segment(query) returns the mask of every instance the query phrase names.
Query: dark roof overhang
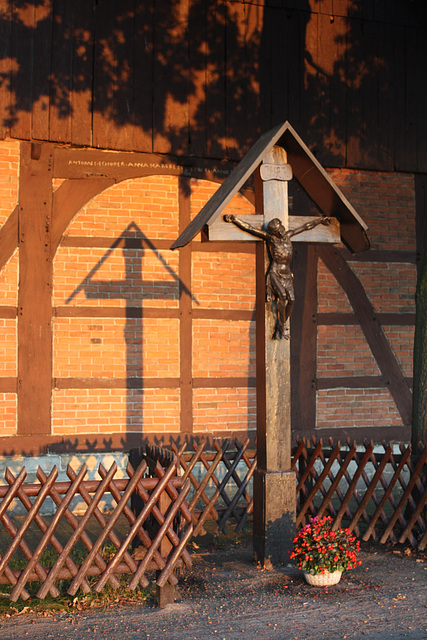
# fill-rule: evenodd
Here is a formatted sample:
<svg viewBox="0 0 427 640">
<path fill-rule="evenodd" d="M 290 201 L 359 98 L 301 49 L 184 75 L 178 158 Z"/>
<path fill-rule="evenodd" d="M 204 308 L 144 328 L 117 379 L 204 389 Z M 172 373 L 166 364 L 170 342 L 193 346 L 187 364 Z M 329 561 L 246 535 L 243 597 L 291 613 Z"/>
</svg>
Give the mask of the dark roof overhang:
<svg viewBox="0 0 427 640">
<path fill-rule="evenodd" d="M 289 123 L 285 122 L 263 134 L 251 148 L 205 205 L 172 245 L 171 250 L 185 245 L 192 240 L 205 225 L 211 225 L 232 198 L 243 186 L 262 161 L 267 152 L 275 145 L 282 146 L 287 154 L 287 160 L 292 169 L 294 177 L 324 215 L 337 218 L 340 224 L 342 242 L 354 253 L 369 250 L 369 242 L 366 231 L 368 227 L 319 162 Z"/>
</svg>

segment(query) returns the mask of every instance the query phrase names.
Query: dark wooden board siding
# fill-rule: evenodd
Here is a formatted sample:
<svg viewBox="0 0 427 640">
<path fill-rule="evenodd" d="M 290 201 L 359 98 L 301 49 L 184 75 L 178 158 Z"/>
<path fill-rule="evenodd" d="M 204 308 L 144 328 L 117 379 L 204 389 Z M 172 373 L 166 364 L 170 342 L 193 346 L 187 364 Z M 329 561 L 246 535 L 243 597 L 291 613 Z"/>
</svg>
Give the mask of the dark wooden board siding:
<svg viewBox="0 0 427 640">
<path fill-rule="evenodd" d="M 188 150 L 188 93 L 190 86 L 190 73 L 188 57 L 188 39 L 189 35 L 185 25 L 188 13 L 188 0 L 183 0 L 172 7 L 167 3 L 157 3 L 154 22 L 153 106 L 153 151 L 157 153 L 177 153 L 186 154 Z"/>
<path fill-rule="evenodd" d="M 92 77 L 94 52 L 93 48 L 94 12 L 91 3 L 86 0 L 71 0 L 73 7 L 73 15 L 79 17 L 80 28 L 75 34 L 74 41 L 72 75 L 72 94 L 71 111 L 72 115 L 71 122 L 71 143 L 77 145 L 90 146 L 92 142 L 92 121 L 87 118 L 88 111 L 92 114 L 92 88 L 87 86 L 87 78 Z"/>
<path fill-rule="evenodd" d="M 331 15 L 333 14 L 333 1 L 335 0 L 318 0 L 317 11 L 320 13 Z"/>
<path fill-rule="evenodd" d="M 216 0 L 210 3 L 207 15 L 207 45 L 206 98 L 206 108 L 207 118 L 206 123 L 207 155 L 211 157 L 219 157 L 222 150 L 226 148 L 226 123 L 225 102 L 226 98 L 224 77 L 225 73 L 226 48 L 225 43 L 226 13 L 226 4 Z"/>
<path fill-rule="evenodd" d="M 74 28 L 79 24 L 79 16 L 73 16 L 73 0 L 65 0 L 54 5 L 54 13 L 52 37 L 51 82 L 50 102 L 49 109 L 50 135 L 50 141 L 71 142 L 71 121 L 74 116 L 71 111 L 71 107 L 76 89 L 72 84 Z"/>
<path fill-rule="evenodd" d="M 32 117 L 33 101 L 34 31 L 34 5 L 26 4 L 18 6 L 14 3 L 12 11 L 11 48 L 12 65 L 10 79 L 10 94 L 11 104 L 5 119 L 9 121 L 11 137 L 23 140 L 29 140 L 32 136 L 31 121 Z M 22 61 L 17 70 L 14 60 Z"/>
<path fill-rule="evenodd" d="M 318 101 L 319 95 L 317 91 L 319 84 L 318 76 L 320 71 L 317 48 L 318 44 L 318 33 L 319 15 L 315 14 L 312 15 L 306 14 L 302 17 L 304 34 L 302 44 L 304 58 L 309 51 L 308 60 L 304 60 L 303 73 L 303 88 L 300 99 L 301 103 L 301 122 L 298 126 L 300 131 L 308 131 L 303 137 L 310 136 L 310 148 L 317 155 L 317 149 L 322 140 L 323 132 L 316 126 L 310 126 L 311 122 L 322 122 L 321 126 L 324 126 L 323 118 L 320 118 Z M 317 107 L 313 110 L 313 100 Z M 320 72 L 321 83 L 323 80 L 323 76 Z M 276 90 L 275 84 L 272 91 Z"/>
<path fill-rule="evenodd" d="M 377 133 L 378 137 L 377 150 L 378 148 L 377 164 L 375 168 L 379 166 L 385 171 L 393 171 L 395 167 L 394 162 L 395 151 L 394 144 L 395 132 L 399 126 L 399 110 L 395 108 L 401 89 L 396 79 L 390 78 L 390 64 L 377 64 L 378 90 L 378 116 L 377 114 L 378 129 Z M 396 25 L 393 24 L 389 25 L 381 25 L 381 31 L 379 38 L 382 42 L 385 60 L 394 60 L 397 54 L 395 41 Z"/>
<path fill-rule="evenodd" d="M 359 130 L 359 135 L 354 136 L 349 135 L 347 141 L 346 165 L 353 167 L 360 167 L 363 156 L 361 150 L 363 143 L 365 123 L 360 121 L 359 115 L 362 109 L 363 94 L 359 82 L 360 78 L 356 77 L 358 66 L 358 60 L 351 59 L 351 54 L 347 54 L 350 59 L 347 65 L 348 69 L 347 73 L 348 77 L 347 85 L 348 101 L 348 106 L 346 112 L 346 126 L 349 133 L 354 127 Z M 362 21 L 354 20 L 352 23 L 352 35 L 359 43 L 362 39 Z"/>
<path fill-rule="evenodd" d="M 344 17 L 348 16 L 351 5 L 348 0 L 333 0 L 332 9 L 333 9 L 332 14 L 333 15 L 341 16 Z"/>
<path fill-rule="evenodd" d="M 50 79 L 45 70 L 50 67 L 52 52 L 52 41 L 51 37 L 53 16 L 51 11 L 42 4 L 34 6 L 36 28 L 34 34 L 33 98 L 32 121 L 32 137 L 39 140 L 44 140 L 49 139 L 49 111 Z"/>
<path fill-rule="evenodd" d="M 345 64 L 348 41 L 347 32 L 348 24 L 347 20 L 341 17 L 337 17 L 332 21 L 330 14 L 319 14 L 318 19 L 318 42 L 317 51 L 318 57 L 316 62 L 319 69 L 318 81 L 321 85 L 321 97 L 319 97 L 319 114 L 323 115 L 324 121 L 321 128 L 326 132 L 324 140 L 318 140 L 319 147 L 324 147 L 323 162 L 327 167 L 330 163 L 344 167 L 346 159 L 346 152 L 345 137 L 343 127 L 344 117 L 347 107 L 348 93 L 339 70 L 340 61 L 341 65 Z"/>
<path fill-rule="evenodd" d="M 244 126 L 244 132 L 243 143 L 247 145 L 248 131 L 261 134 L 263 131 L 260 120 L 260 80 L 259 71 L 261 54 L 260 45 L 262 41 L 263 27 L 263 10 L 256 6 L 246 2 L 243 6 L 245 7 L 244 23 L 246 27 L 245 34 L 245 84 L 244 105 L 246 110 Z M 242 156 L 238 156 L 238 160 Z"/>
<path fill-rule="evenodd" d="M 114 28 L 121 36 L 115 40 L 115 67 L 116 85 L 114 93 L 111 97 L 109 107 L 114 110 L 114 119 L 117 124 L 107 137 L 113 141 L 113 148 L 121 148 L 126 151 L 133 151 L 134 143 L 133 139 L 134 119 L 134 78 L 133 74 L 134 62 L 134 49 L 135 35 L 134 8 L 137 3 L 133 0 L 120 0 L 120 7 L 122 11 L 122 18 L 115 20 Z"/>
<path fill-rule="evenodd" d="M 146 152 L 151 152 L 153 147 L 153 114 L 152 110 L 153 98 L 153 83 L 154 19 L 153 0 L 135 3 L 135 32 L 133 76 L 133 114 L 134 130 L 133 137 L 134 149 Z"/>
<path fill-rule="evenodd" d="M 240 159 L 263 131 L 287 119 L 305 137 L 322 165 L 380 170 L 427 171 L 427 85 L 422 81 L 427 51 L 425 3 L 396 0 L 356 3 L 345 0 L 338 2 L 228 2 L 201 0 L 171 0 L 165 3 L 104 0 L 52 0 L 51 6 L 38 3 L 2 3 L 0 62 L 3 80 L 0 89 L 0 133 L 20 139 L 36 139 L 118 150 L 182 154 L 202 157 Z"/>
<path fill-rule="evenodd" d="M 9 129 L 10 125 L 8 116 L 11 103 L 11 90 L 10 92 L 11 65 L 12 19 L 11 21 L 12 9 L 9 0 L 0 0 L 0 73 L 4 80 L 1 86 L 0 93 L 0 113 L 4 115 L 0 120 L 0 137 L 3 138 L 9 134 Z"/>
<path fill-rule="evenodd" d="M 418 36 L 417 29 L 410 28 L 405 31 L 405 59 L 404 78 L 406 84 L 403 125 L 404 153 L 402 157 L 402 165 L 397 164 L 405 171 L 409 171 L 411 166 L 417 166 L 418 132 L 417 122 L 419 85 L 420 77 L 418 68 L 410 62 L 418 52 L 417 42 Z M 424 32 L 424 39 L 427 40 Z"/>
<path fill-rule="evenodd" d="M 403 137 L 403 152 L 401 158 L 396 158 L 398 170 L 407 171 L 416 162 L 417 156 L 417 107 L 418 84 L 420 79 L 419 70 L 411 61 L 411 57 L 417 55 L 417 29 L 409 28 L 405 30 L 404 41 L 405 51 L 404 60 L 404 67 L 403 71 L 406 90 L 404 93 L 404 112 L 403 125 L 400 126 L 400 132 Z"/>
<path fill-rule="evenodd" d="M 405 53 L 406 45 L 406 33 L 407 29 L 400 25 L 394 25 L 393 30 L 394 50 L 393 57 L 394 81 L 392 85 L 392 98 L 395 110 L 394 124 L 396 128 L 394 130 L 394 151 L 393 155 L 395 170 L 399 171 L 404 169 L 406 165 L 406 91 L 398 90 L 404 85 L 406 73 L 405 63 L 406 57 Z"/>
<path fill-rule="evenodd" d="M 228 3 L 225 30 L 226 63 L 225 68 L 225 84 L 226 92 L 225 96 L 226 130 L 226 146 L 229 158 L 236 161 L 241 160 L 241 149 L 246 147 L 245 143 L 250 122 L 250 115 L 247 111 L 245 102 L 248 89 L 248 70 L 246 65 L 250 63 L 245 54 L 245 22 L 249 5 L 244 5 L 240 3 Z"/>
<path fill-rule="evenodd" d="M 294 110 L 292 121 L 289 109 L 289 103 L 300 105 L 302 92 L 299 83 L 301 78 L 299 64 L 294 69 L 292 64 L 303 51 L 299 37 L 300 14 L 293 12 L 284 12 L 275 8 L 265 8 L 265 17 L 267 23 L 266 30 L 268 37 L 264 36 L 263 45 L 267 50 L 260 61 L 261 67 L 261 101 L 269 100 L 271 104 L 271 120 L 269 128 L 280 122 L 284 113 L 289 113 L 288 120 L 297 123 L 300 119 L 300 114 Z M 264 108 L 269 108 L 267 103 Z M 268 130 L 266 125 L 263 130 Z M 294 55 L 298 51 L 298 56 Z"/>
<path fill-rule="evenodd" d="M 277 53 L 279 45 L 275 36 L 275 28 L 277 24 L 274 19 L 275 13 L 268 5 L 264 10 L 264 19 L 265 33 L 269 33 L 272 37 L 263 37 L 262 41 L 263 53 L 260 59 L 260 76 L 262 79 L 262 90 L 260 93 L 260 123 L 261 131 L 268 131 L 281 120 L 277 116 L 275 108 L 275 99 L 278 94 L 283 95 L 283 90 L 273 92 L 273 85 L 279 88 L 283 83 L 283 77 L 285 66 L 285 57 L 280 53 L 281 64 L 277 64 Z M 285 35 L 283 38 L 282 45 L 285 40 Z"/>
<path fill-rule="evenodd" d="M 114 0 L 104 0 L 100 3 L 96 3 L 95 10 L 94 55 L 94 66 L 93 75 L 94 79 L 93 100 L 93 146 L 103 148 L 114 148 L 117 143 L 117 135 L 121 127 L 118 119 L 114 122 L 114 117 L 117 95 L 119 88 L 117 78 L 122 61 L 118 60 L 116 56 L 116 45 Z M 126 134 L 125 139 L 124 145 L 126 145 Z"/>
<path fill-rule="evenodd" d="M 198 135 L 188 137 L 188 151 L 190 155 L 205 157 L 207 153 L 207 141 L 205 124 L 208 119 L 207 103 L 205 99 L 200 103 L 200 95 L 205 95 L 207 84 L 208 49 L 207 42 L 207 13 L 214 10 L 214 4 L 208 0 L 191 0 L 189 8 L 188 21 L 189 40 L 188 47 L 188 58 L 189 68 L 193 70 L 190 79 L 190 89 L 188 106 L 189 110 L 189 121 L 193 122 Z M 198 83 L 199 89 L 198 93 L 193 91 L 194 82 Z"/>
<path fill-rule="evenodd" d="M 355 57 L 354 74 L 354 83 L 350 101 L 356 100 L 360 95 L 359 110 L 359 121 L 362 128 L 360 138 L 360 155 L 357 159 L 355 166 L 371 169 L 385 165 L 379 165 L 383 131 L 388 122 L 388 111 L 386 103 L 380 107 L 379 100 L 383 88 L 380 84 L 380 73 L 384 56 L 384 24 L 376 22 L 357 23 L 358 29 L 357 34 L 360 38 L 359 42 L 362 43 L 365 54 L 365 63 L 373 72 L 363 78 L 364 90 L 360 91 L 357 86 L 360 82 L 361 69 L 359 60 Z M 370 143 L 375 137 L 378 142 L 374 146 Z"/>
</svg>

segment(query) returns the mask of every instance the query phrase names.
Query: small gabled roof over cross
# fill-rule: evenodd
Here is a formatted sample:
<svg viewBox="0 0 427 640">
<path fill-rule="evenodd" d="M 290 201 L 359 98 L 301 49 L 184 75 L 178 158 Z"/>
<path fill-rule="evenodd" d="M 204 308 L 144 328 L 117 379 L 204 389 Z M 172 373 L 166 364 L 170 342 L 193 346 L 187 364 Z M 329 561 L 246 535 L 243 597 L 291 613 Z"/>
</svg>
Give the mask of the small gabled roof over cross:
<svg viewBox="0 0 427 640">
<path fill-rule="evenodd" d="M 205 225 L 211 225 L 234 196 L 241 188 L 261 163 L 264 157 L 274 145 L 282 146 L 287 154 L 287 160 L 291 167 L 294 177 L 325 216 L 339 219 L 341 233 L 341 240 L 354 254 L 369 249 L 369 241 L 366 234 L 367 226 L 290 124 L 286 121 L 262 135 L 243 158 L 224 182 L 172 245 L 171 249 L 179 248 L 189 243 Z"/>
</svg>

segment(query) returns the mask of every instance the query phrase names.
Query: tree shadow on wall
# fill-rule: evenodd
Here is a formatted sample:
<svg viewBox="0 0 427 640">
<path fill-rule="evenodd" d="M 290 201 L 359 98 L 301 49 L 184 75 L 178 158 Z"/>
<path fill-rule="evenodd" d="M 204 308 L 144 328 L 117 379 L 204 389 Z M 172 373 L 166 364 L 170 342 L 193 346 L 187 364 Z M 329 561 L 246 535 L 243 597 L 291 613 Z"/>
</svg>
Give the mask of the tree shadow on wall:
<svg viewBox="0 0 427 640">
<path fill-rule="evenodd" d="M 180 295 L 190 295 L 193 301 L 197 301 L 162 255 L 133 221 L 113 243 L 74 291 L 66 300 L 66 304 L 70 304 L 82 291 L 88 300 L 124 300 L 126 305 L 125 313 L 124 339 L 126 354 L 126 374 L 124 378 L 108 376 L 100 382 L 104 388 L 126 388 L 126 432 L 137 432 L 142 434 L 144 429 L 144 386 L 147 386 L 147 378 L 144 374 L 143 357 L 144 329 L 144 318 L 148 315 L 144 308 L 144 301 L 177 300 L 176 311 Z M 124 262 L 124 277 L 120 279 L 103 280 L 98 278 L 97 274 L 117 249 L 122 249 Z M 144 260 L 154 255 L 159 264 L 162 277 L 156 281 L 152 276 L 153 267 L 148 266 L 148 274 L 144 279 Z M 179 387 L 179 379 L 159 377 L 159 388 L 166 386 Z M 150 307 L 150 317 L 171 317 L 172 314 L 162 314 L 163 307 Z M 102 325 L 97 328 L 96 337 L 91 338 L 92 345 L 101 344 L 105 341 L 110 338 L 98 337 Z M 156 388 L 156 372 L 153 372 L 149 386 Z M 158 430 L 163 431 L 163 425 Z M 99 356 L 102 360 L 102 351 Z"/>
<path fill-rule="evenodd" d="M 392 163 L 396 123 L 406 134 L 415 113 L 402 93 L 409 67 L 423 56 L 405 47 L 405 31 L 399 31 L 399 20 L 415 20 L 416 12 L 425 17 L 424 3 L 348 1 L 345 14 L 324 12 L 321 0 L 280 1 L 262 4 L 200 0 L 145 1 L 127 0 L 7 0 L 0 21 L 0 79 L 4 110 L 2 124 L 6 135 L 10 127 L 15 137 L 46 139 L 111 148 L 180 153 L 189 155 L 239 159 L 261 132 L 287 119 L 303 135 L 322 163 L 340 167 L 346 163 Z"/>
</svg>

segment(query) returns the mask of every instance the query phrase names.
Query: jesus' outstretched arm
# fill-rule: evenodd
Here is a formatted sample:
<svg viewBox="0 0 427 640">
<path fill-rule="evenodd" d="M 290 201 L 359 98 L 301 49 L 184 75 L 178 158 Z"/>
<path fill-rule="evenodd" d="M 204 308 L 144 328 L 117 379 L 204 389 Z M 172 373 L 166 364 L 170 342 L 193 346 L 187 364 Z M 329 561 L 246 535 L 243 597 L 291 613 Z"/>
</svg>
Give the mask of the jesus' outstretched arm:
<svg viewBox="0 0 427 640">
<path fill-rule="evenodd" d="M 225 222 L 234 223 L 238 227 L 247 232 L 257 237 L 259 237 L 265 240 L 268 238 L 268 233 L 260 229 L 256 228 L 232 214 L 227 214 L 223 216 Z"/>
<path fill-rule="evenodd" d="M 300 226 L 293 230 L 289 230 L 288 233 L 289 237 L 292 237 L 301 233 L 305 231 L 310 230 L 317 226 L 317 225 L 322 224 L 327 225 L 331 223 L 331 217 L 319 217 L 318 219 L 310 221 L 305 224 Z"/>
</svg>

